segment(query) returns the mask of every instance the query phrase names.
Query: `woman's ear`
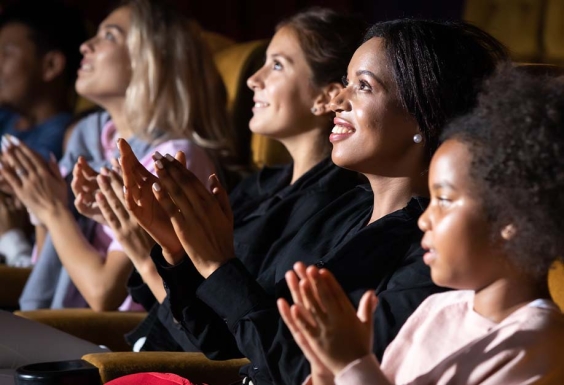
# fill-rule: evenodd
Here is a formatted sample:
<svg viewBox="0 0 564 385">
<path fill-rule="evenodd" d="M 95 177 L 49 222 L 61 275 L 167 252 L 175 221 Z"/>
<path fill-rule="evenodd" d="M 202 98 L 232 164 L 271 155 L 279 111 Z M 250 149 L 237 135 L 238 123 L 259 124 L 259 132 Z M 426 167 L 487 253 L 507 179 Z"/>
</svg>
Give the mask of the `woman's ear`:
<svg viewBox="0 0 564 385">
<path fill-rule="evenodd" d="M 502 228 L 501 233 L 502 238 L 507 241 L 511 240 L 515 235 L 517 232 L 517 230 L 513 224 L 508 224 Z"/>
<path fill-rule="evenodd" d="M 342 84 L 335 82 L 329 84 L 321 89 L 321 91 L 315 100 L 311 110 L 314 115 L 323 115 L 332 111 L 330 107 L 330 102 L 343 88 Z"/>
<path fill-rule="evenodd" d="M 58 51 L 50 51 L 43 55 L 42 64 L 42 77 L 43 81 L 48 82 L 52 81 L 56 78 L 63 73 L 66 65 L 66 57 L 62 52 Z"/>
</svg>

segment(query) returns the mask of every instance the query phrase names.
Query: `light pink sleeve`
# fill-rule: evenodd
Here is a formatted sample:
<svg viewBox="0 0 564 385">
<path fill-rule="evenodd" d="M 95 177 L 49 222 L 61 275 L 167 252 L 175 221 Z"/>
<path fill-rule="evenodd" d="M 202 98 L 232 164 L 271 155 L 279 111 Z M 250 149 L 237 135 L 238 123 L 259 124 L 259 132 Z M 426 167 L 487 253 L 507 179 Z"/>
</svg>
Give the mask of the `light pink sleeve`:
<svg viewBox="0 0 564 385">
<path fill-rule="evenodd" d="M 371 354 L 352 362 L 340 372 L 339 372 L 335 378 L 335 385 L 391 385 L 391 384 L 380 369 L 380 366 L 376 358 L 373 354 Z"/>
</svg>

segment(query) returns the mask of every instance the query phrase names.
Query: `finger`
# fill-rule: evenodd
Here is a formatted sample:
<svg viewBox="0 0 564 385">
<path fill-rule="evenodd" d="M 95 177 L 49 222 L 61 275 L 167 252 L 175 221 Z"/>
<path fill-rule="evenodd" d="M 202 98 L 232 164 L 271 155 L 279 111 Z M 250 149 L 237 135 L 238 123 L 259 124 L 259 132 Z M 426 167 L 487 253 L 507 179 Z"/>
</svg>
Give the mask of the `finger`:
<svg viewBox="0 0 564 385">
<path fill-rule="evenodd" d="M 155 162 L 159 182 L 153 185 L 153 187 L 158 186 L 163 188 L 168 194 L 160 194 L 155 196 L 163 208 L 169 215 L 171 219 L 176 217 L 179 209 L 182 215 L 182 219 L 186 218 L 189 223 L 197 223 L 205 228 L 209 232 L 205 219 L 198 215 L 202 203 L 198 195 L 190 185 L 189 176 L 181 175 L 175 172 L 174 165 L 163 157 Z M 207 214 L 214 216 L 210 209 Z M 189 171 L 184 169 L 185 173 Z"/>
<path fill-rule="evenodd" d="M 291 333 L 295 341 L 302 351 L 307 359 L 312 365 L 316 365 L 321 366 L 323 365 L 313 350 L 305 337 L 301 332 L 293 317 L 291 309 L 287 302 L 283 299 L 279 299 L 277 302 L 278 309 L 281 315 L 281 317 L 287 326 Z"/>
<path fill-rule="evenodd" d="M 320 287 L 323 287 L 323 291 L 319 293 L 321 300 L 335 307 L 335 312 L 351 311 L 355 311 L 354 307 L 341 286 L 330 271 L 326 269 L 321 269 L 316 278 L 319 283 Z"/>
<path fill-rule="evenodd" d="M 9 166 L 6 162 L 1 162 L 0 172 L 3 178 L 9 185 L 11 189 L 13 189 L 16 194 L 18 194 L 22 186 L 22 182 L 18 176 L 17 176 L 13 167 Z"/>
<path fill-rule="evenodd" d="M 372 324 L 373 314 L 377 305 L 377 298 L 373 290 L 368 290 L 370 291 L 365 292 L 360 301 L 359 306 L 357 312 L 357 316 L 363 323 L 368 324 L 368 323 Z"/>
<path fill-rule="evenodd" d="M 79 193 L 75 196 L 74 205 L 78 212 L 84 215 L 86 215 L 92 204 L 88 202 L 84 199 L 84 195 L 81 191 L 81 193 Z"/>
<path fill-rule="evenodd" d="M 302 304 L 303 302 L 301 296 L 298 277 L 296 275 L 293 271 L 289 271 L 285 274 L 285 278 L 293 300 L 294 304 Z"/>
<path fill-rule="evenodd" d="M 45 170 L 45 164 L 44 159 L 24 144 L 22 143 L 14 137 L 10 135 L 10 140 L 12 141 L 14 154 L 20 162 L 20 163 L 28 172 L 38 170 Z"/>
<path fill-rule="evenodd" d="M 105 200 L 121 224 L 129 220 L 129 215 L 121 199 L 117 195 L 112 187 L 111 183 L 110 176 L 99 175 L 97 178 L 100 189 L 105 198 Z"/>
<path fill-rule="evenodd" d="M 233 215 L 230 204 L 229 197 L 226 191 L 221 184 L 216 174 L 212 174 L 209 179 L 210 190 L 217 200 L 222 211 L 226 218 L 233 222 Z"/>
<path fill-rule="evenodd" d="M 175 183 L 184 196 L 189 199 L 193 207 L 198 218 L 203 218 L 210 215 L 219 215 L 222 211 L 213 196 L 193 173 L 171 156 L 167 154 L 164 158 L 159 160 L 160 165 L 165 167 L 156 170 L 160 180 L 161 178 L 160 172 L 167 171 L 163 174 L 168 174 L 170 181 Z M 172 198 L 176 200 L 173 194 L 177 192 L 177 188 L 173 188 L 168 190 Z"/>
<path fill-rule="evenodd" d="M 186 166 L 186 156 L 184 152 L 182 151 L 177 151 L 176 156 L 175 154 L 175 159 L 181 164 L 185 166 Z"/>
<path fill-rule="evenodd" d="M 172 223 L 176 233 L 181 229 L 185 229 L 188 231 L 185 218 L 183 214 L 172 200 L 166 189 L 163 188 L 160 183 L 157 182 L 153 184 L 152 189 L 155 198 L 161 207 L 167 215 Z"/>
<path fill-rule="evenodd" d="M 48 164 L 49 169 L 53 176 L 54 176 L 58 179 L 62 179 L 63 178 L 59 167 L 58 162 L 55 156 L 51 151 L 49 159 Z"/>
<path fill-rule="evenodd" d="M 120 138 L 118 141 L 118 148 L 120 152 L 120 164 L 123 175 L 124 185 L 129 189 L 138 184 L 136 179 L 140 177 L 145 179 L 153 175 L 139 162 L 126 140 Z"/>
<path fill-rule="evenodd" d="M 117 233 L 121 227 L 121 223 L 110 205 L 107 200 L 104 194 L 99 190 L 95 195 L 95 199 L 106 222 L 109 225 L 113 232 Z"/>
<path fill-rule="evenodd" d="M 327 314 L 325 308 L 321 306 L 317 293 L 314 291 L 312 283 L 308 280 L 302 280 L 299 284 L 301 294 L 304 308 L 313 316 L 316 321 L 321 322 L 325 322 L 327 319 Z"/>
<path fill-rule="evenodd" d="M 298 262 L 293 265 L 294 270 L 300 279 L 306 279 L 308 278 L 306 272 L 306 265 L 302 262 Z"/>
</svg>

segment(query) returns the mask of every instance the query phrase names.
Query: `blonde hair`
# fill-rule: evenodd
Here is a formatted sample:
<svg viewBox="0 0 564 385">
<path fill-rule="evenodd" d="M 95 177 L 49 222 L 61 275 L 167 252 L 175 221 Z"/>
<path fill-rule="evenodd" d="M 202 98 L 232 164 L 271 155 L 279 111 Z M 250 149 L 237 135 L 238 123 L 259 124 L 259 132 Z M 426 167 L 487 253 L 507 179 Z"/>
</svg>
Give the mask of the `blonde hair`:
<svg viewBox="0 0 564 385">
<path fill-rule="evenodd" d="M 131 14 L 131 22 L 127 43 L 132 65 L 132 78 L 126 93 L 125 108 L 130 127 L 136 135 L 153 140 L 161 138 L 188 138 L 205 149 L 220 150 L 222 156 L 232 152 L 231 135 L 231 124 L 226 109 L 227 102 L 226 91 L 198 25 L 156 1 L 148 0 L 127 0 L 121 4 L 130 8 Z"/>
</svg>

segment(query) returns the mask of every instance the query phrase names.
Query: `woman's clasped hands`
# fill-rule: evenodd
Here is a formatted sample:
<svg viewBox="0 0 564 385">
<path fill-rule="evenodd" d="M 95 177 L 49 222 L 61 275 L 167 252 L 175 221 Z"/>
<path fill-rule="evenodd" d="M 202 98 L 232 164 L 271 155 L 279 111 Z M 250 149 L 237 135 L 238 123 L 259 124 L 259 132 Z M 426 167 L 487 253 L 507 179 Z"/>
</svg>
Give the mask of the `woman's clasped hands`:
<svg viewBox="0 0 564 385">
<path fill-rule="evenodd" d="M 123 174 L 125 204 L 129 212 L 136 218 L 139 223 L 163 249 L 163 255 L 169 264 L 179 264 L 187 254 L 201 275 L 206 278 L 227 261 L 234 258 L 233 241 L 233 221 L 227 193 L 222 187 L 215 175 L 210 176 L 210 191 L 185 167 L 185 156 L 181 151 L 174 157 L 168 153 L 164 156 L 157 152 L 153 156 L 157 177 L 151 174 L 137 159 L 126 141 L 120 138 L 118 145 L 121 156 L 120 161 Z"/>
<path fill-rule="evenodd" d="M 13 136 L 6 135 L 2 136 L 2 158 L 0 170 L 2 177 L 9 185 L 17 197 L 30 213 L 36 216 L 39 221 L 45 224 L 57 218 L 60 213 L 66 211 L 68 207 L 68 193 L 66 183 L 59 170 L 57 162 L 53 155 L 48 163 L 39 155 Z"/>
</svg>

